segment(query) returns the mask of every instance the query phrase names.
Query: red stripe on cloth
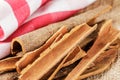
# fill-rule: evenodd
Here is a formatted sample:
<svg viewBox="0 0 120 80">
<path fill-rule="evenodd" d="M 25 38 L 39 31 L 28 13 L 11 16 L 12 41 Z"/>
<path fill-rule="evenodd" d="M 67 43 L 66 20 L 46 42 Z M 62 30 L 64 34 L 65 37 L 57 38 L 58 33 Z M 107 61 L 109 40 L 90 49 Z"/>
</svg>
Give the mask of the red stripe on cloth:
<svg viewBox="0 0 120 80">
<path fill-rule="evenodd" d="M 51 0 L 42 0 L 42 5 L 49 1 Z"/>
<path fill-rule="evenodd" d="M 0 25 L 0 38 L 3 38 L 4 37 L 4 33 Z"/>
<path fill-rule="evenodd" d="M 27 0 L 6 0 L 10 5 L 11 6 L 16 17 L 18 22 L 18 25 L 20 25 L 24 22 L 23 21 L 27 20 L 26 19 L 30 14 L 30 10 L 28 5 L 26 1 Z"/>
</svg>

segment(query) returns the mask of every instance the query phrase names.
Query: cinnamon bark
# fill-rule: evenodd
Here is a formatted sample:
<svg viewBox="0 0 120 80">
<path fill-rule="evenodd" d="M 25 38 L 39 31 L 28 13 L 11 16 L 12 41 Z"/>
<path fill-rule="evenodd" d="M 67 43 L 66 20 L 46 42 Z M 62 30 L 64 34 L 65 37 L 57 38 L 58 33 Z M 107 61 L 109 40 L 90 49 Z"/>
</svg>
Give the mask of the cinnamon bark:
<svg viewBox="0 0 120 80">
<path fill-rule="evenodd" d="M 73 51 L 68 57 L 65 61 L 63 65 L 61 66 L 64 67 L 71 65 L 69 64 L 73 64 L 73 63 L 87 55 L 85 51 L 80 48 L 80 46 L 77 46 Z"/>
<path fill-rule="evenodd" d="M 78 79 L 78 78 L 88 67 L 91 63 L 95 61 L 95 60 L 100 54 L 104 52 L 104 50 L 106 50 L 110 45 L 112 43 L 116 40 L 117 40 L 120 35 L 120 32 L 112 27 L 111 25 L 111 21 L 107 21 L 103 26 L 100 31 L 98 36 L 95 42 L 88 52 L 87 51 L 87 56 L 84 57 L 80 62 L 68 75 L 65 79 L 66 80 L 74 80 Z"/>
<path fill-rule="evenodd" d="M 116 58 L 118 53 L 117 54 L 117 49 L 111 49 L 107 51 L 106 51 L 99 56 L 94 62 L 95 66 L 91 67 L 91 68 L 86 70 L 81 76 L 79 76 L 78 80 L 79 80 L 92 76 L 103 72 L 109 68 L 110 68 L 110 65 L 114 62 Z"/>
<path fill-rule="evenodd" d="M 15 70 L 16 66 L 15 67 L 15 63 L 21 58 L 17 56 L 13 57 L 11 57 L 1 60 L 0 61 L 0 72 L 11 71 L 11 70 Z"/>
<path fill-rule="evenodd" d="M 114 48 L 110 49 L 101 54 L 94 62 L 94 66 L 89 67 L 88 69 L 83 72 L 83 74 L 78 77 L 78 80 L 84 79 L 91 76 L 98 74 L 103 72 L 109 68 L 110 68 L 111 64 L 116 60 L 118 53 L 118 52 L 117 48 Z M 59 71 L 56 75 L 55 74 L 54 80 L 59 80 L 60 79 L 64 80 L 64 79 L 69 73 L 70 72 L 71 72 L 74 67 L 67 66 L 66 69 L 64 68 L 60 70 Z M 76 65 L 75 63 L 73 64 L 71 64 L 71 66 Z"/>
<path fill-rule="evenodd" d="M 47 72 L 51 69 L 65 57 L 70 50 L 71 52 L 71 48 L 72 50 L 76 45 L 80 43 L 91 33 L 96 29 L 96 26 L 92 27 L 90 27 L 86 24 L 81 24 L 83 25 L 80 25 L 71 30 L 70 33 L 69 33 L 64 36 L 63 37 L 62 39 L 55 44 L 53 45 L 48 49 L 51 49 L 42 53 L 43 54 L 42 57 L 40 57 L 29 67 L 24 72 L 19 78 L 22 80 L 28 79 L 30 80 L 34 80 L 42 78 Z"/>
<path fill-rule="evenodd" d="M 37 49 L 33 51 L 26 53 L 16 64 L 16 68 L 18 73 L 20 73 L 22 69 L 26 67 L 27 65 L 32 64 L 39 56 L 40 58 L 40 55 L 43 51 L 49 47 L 51 47 L 49 46 L 57 41 L 56 38 L 60 36 L 59 35 L 63 36 L 67 31 L 67 28 L 64 26 L 61 28 L 49 39 L 47 41 L 44 45 Z"/>
<path fill-rule="evenodd" d="M 53 80 L 54 76 L 57 74 L 60 69 L 66 66 L 68 66 L 81 58 L 87 54 L 78 46 L 77 46 L 72 50 L 67 54 L 67 55 L 62 61 L 56 69 L 51 75 L 48 79 L 49 80 Z"/>
<path fill-rule="evenodd" d="M 38 48 L 42 45 L 43 45 L 46 40 L 61 27 L 65 25 L 68 29 L 70 29 L 77 25 L 81 24 L 82 23 L 91 23 L 91 21 L 95 19 L 97 17 L 103 14 L 111 9 L 111 6 L 107 5 L 103 5 L 105 6 L 99 6 L 99 7 L 92 10 L 86 11 L 86 12 L 76 16 L 70 18 L 64 21 L 63 21 L 56 23 L 46 26 L 45 27 L 34 31 L 29 33 L 16 38 L 12 40 L 11 47 L 12 54 L 15 54 L 21 51 L 23 52 L 23 54 L 30 51 L 34 50 Z"/>
</svg>

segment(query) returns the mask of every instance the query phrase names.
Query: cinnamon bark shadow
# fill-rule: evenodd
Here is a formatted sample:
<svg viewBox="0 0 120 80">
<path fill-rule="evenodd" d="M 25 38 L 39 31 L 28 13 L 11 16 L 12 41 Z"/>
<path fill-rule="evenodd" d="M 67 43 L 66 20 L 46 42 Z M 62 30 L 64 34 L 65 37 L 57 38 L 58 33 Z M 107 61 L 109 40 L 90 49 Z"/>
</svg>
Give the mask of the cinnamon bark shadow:
<svg viewBox="0 0 120 80">
<path fill-rule="evenodd" d="M 18 73 L 15 71 L 12 71 L 8 72 L 0 73 L 0 80 L 18 80 Z"/>
</svg>

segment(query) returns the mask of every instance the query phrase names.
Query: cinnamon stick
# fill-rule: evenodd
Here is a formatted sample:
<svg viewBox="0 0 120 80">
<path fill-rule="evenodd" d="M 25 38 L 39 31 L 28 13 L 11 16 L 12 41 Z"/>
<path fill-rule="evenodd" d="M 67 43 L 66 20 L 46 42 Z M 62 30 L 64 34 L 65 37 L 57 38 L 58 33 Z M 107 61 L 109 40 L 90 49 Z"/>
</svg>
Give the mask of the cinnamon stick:
<svg viewBox="0 0 120 80">
<path fill-rule="evenodd" d="M 78 46 L 77 46 L 72 50 L 67 54 L 67 55 L 62 61 L 56 69 L 48 79 L 49 80 L 53 80 L 53 79 L 56 74 L 60 69 L 73 63 L 79 59 L 86 55 L 84 51 Z"/>
<path fill-rule="evenodd" d="M 68 57 L 65 62 L 62 66 L 63 67 L 65 67 L 69 65 L 74 63 L 76 61 L 82 58 L 86 55 L 86 52 L 81 49 L 80 46 L 77 46 L 73 51 Z"/>
<path fill-rule="evenodd" d="M 44 52 L 41 54 L 46 54 L 44 56 L 40 57 L 25 71 L 24 72 L 19 78 L 22 80 L 28 79 L 33 80 L 42 78 L 46 73 L 58 63 L 66 56 L 69 51 L 71 51 L 71 49 L 75 47 L 78 43 L 80 43 L 91 33 L 96 29 L 96 26 L 92 27 L 90 27 L 86 24 L 82 24 L 82 25 L 77 26 L 73 29 L 72 30 L 72 31 L 64 36 L 63 37 L 62 39 L 52 46 L 51 45 L 50 50 L 49 50 L 44 53 Z"/>
<path fill-rule="evenodd" d="M 115 60 L 117 56 L 117 49 L 111 49 L 109 50 L 104 53 L 103 53 L 94 61 L 95 65 L 96 66 L 92 67 L 84 72 L 81 76 L 79 76 L 78 80 L 79 80 L 92 76 L 103 72 L 109 68 L 110 68 L 110 66 Z"/>
<path fill-rule="evenodd" d="M 103 5 L 105 6 L 99 6 L 99 7 L 92 10 L 86 11 L 86 12 L 76 16 L 70 18 L 64 21 L 63 21 L 56 23 L 46 26 L 45 27 L 34 31 L 29 33 L 16 38 L 12 40 L 11 47 L 12 54 L 15 54 L 21 51 L 23 52 L 23 54 L 30 51 L 34 50 L 38 48 L 42 45 L 43 45 L 46 40 L 61 27 L 65 25 L 66 25 L 68 29 L 70 29 L 77 25 L 87 22 L 85 23 L 91 23 L 91 21 L 95 19 L 97 17 L 103 14 L 111 9 L 111 6 L 107 5 Z"/>
<path fill-rule="evenodd" d="M 67 32 L 67 28 L 63 26 L 61 29 L 60 29 L 49 39 L 47 41 L 44 45 L 37 49 L 33 51 L 26 53 L 16 64 L 16 68 L 18 73 L 20 73 L 22 69 L 26 67 L 27 65 L 33 63 L 39 56 L 40 58 L 40 55 L 43 51 L 49 47 L 50 47 L 51 43 L 52 45 L 55 40 L 56 40 L 57 36 L 61 35 L 61 36 L 65 34 Z"/>
<path fill-rule="evenodd" d="M 103 72 L 109 68 L 110 68 L 110 66 L 115 60 L 118 54 L 117 55 L 118 51 L 117 53 L 118 50 L 115 48 L 111 48 L 113 49 L 110 49 L 101 54 L 94 62 L 94 66 L 89 67 L 89 68 L 82 73 L 83 74 L 79 76 L 78 79 L 79 80 L 84 79 L 90 76 L 98 74 Z M 77 65 L 74 63 L 69 66 L 62 68 L 61 71 L 60 71 L 55 75 L 53 79 L 56 80 L 63 79 L 64 80 L 64 79 L 69 73 L 70 72 L 71 72 L 74 67 L 69 67 L 72 66 Z"/>
<path fill-rule="evenodd" d="M 111 25 L 111 21 L 110 20 L 106 22 L 101 29 L 97 38 L 95 42 L 88 52 L 87 51 L 87 56 L 84 57 L 80 62 L 68 75 L 65 79 L 66 80 L 74 80 L 78 79 L 78 78 L 87 68 L 94 60 L 95 62 L 95 60 L 100 54 L 104 52 L 104 50 L 108 48 L 113 41 L 117 40 L 120 35 L 120 32 L 112 27 Z"/>
<path fill-rule="evenodd" d="M 15 70 L 16 66 L 15 67 L 15 63 L 21 58 L 17 56 L 13 57 L 6 58 L 2 60 L 0 60 L 0 72 L 10 71 L 11 70 Z"/>
</svg>

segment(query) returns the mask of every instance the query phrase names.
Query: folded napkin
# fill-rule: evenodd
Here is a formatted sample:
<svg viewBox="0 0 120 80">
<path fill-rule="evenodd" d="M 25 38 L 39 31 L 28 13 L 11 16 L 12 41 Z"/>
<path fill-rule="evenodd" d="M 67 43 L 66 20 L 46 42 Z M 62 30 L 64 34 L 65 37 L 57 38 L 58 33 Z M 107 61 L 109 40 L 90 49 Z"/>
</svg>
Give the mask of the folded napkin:
<svg viewBox="0 0 120 80">
<path fill-rule="evenodd" d="M 82 9 L 87 6 L 94 2 L 95 0 L 61 0 L 0 0 L 0 13 L 1 11 L 0 18 L 0 52 L 0 59 L 10 54 L 10 43 L 13 38 L 29 32 L 47 25 L 51 23 L 57 22 L 65 19 L 68 18 L 73 15 L 81 9 Z"/>
</svg>

